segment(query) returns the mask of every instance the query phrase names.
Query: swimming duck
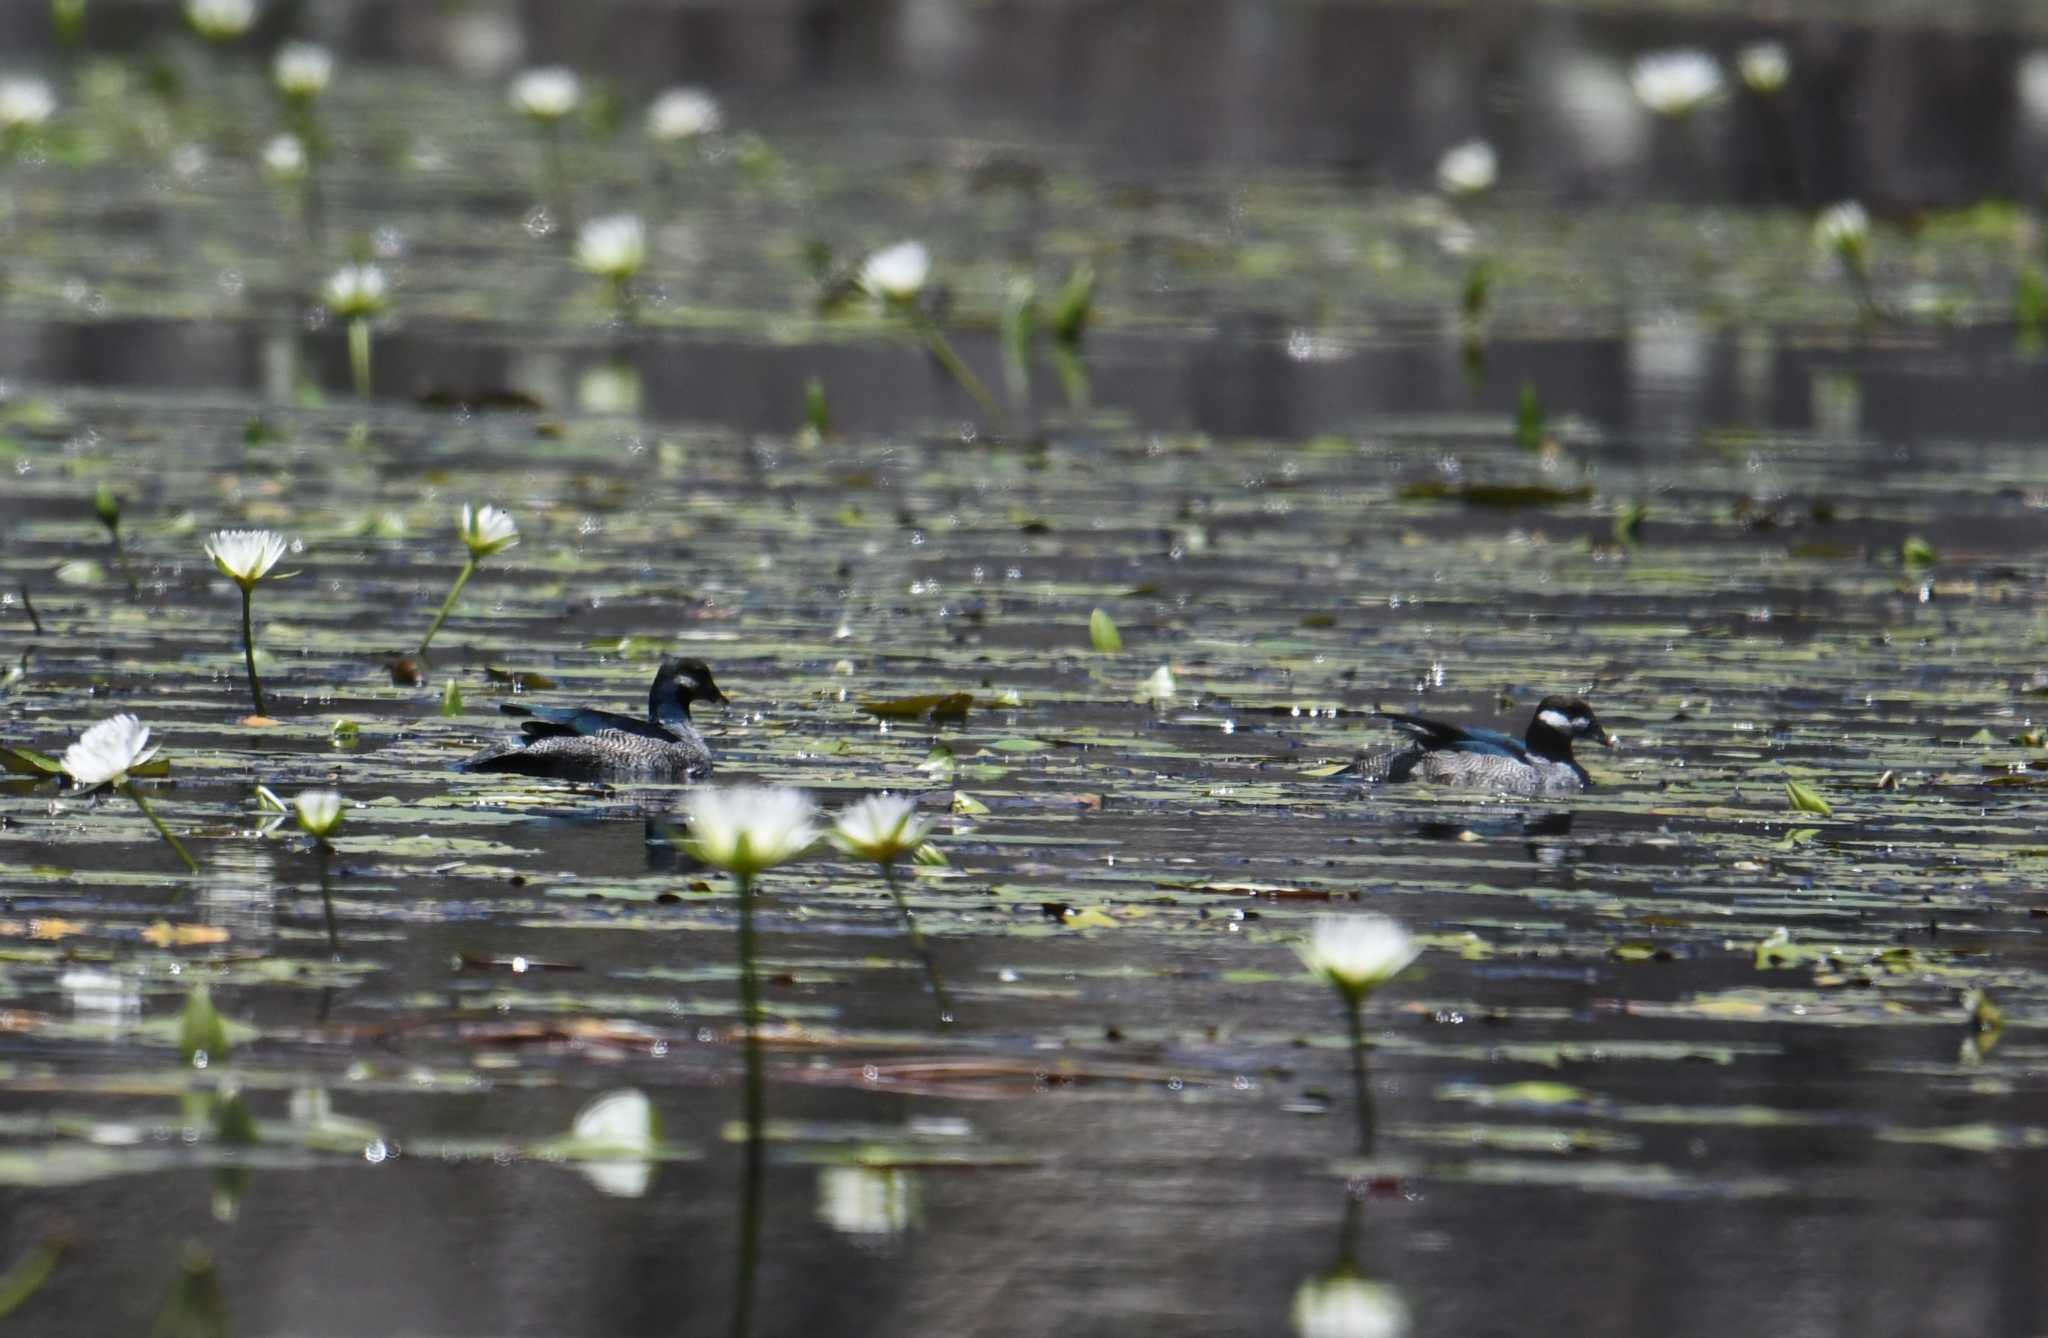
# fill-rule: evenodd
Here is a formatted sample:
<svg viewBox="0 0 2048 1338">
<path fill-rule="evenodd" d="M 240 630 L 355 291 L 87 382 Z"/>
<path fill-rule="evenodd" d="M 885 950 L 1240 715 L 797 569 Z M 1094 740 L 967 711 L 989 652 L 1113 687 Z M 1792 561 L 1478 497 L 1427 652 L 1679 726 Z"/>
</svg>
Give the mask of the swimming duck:
<svg viewBox="0 0 2048 1338">
<path fill-rule="evenodd" d="M 501 711 L 523 718 L 521 738 L 489 746 L 456 766 L 462 771 L 514 773 L 560 779 L 596 781 L 688 781 L 708 776 L 713 766 L 710 750 L 691 722 L 689 708 L 692 701 L 727 702 L 702 660 L 664 658 L 650 688 L 646 722 L 627 715 L 597 709 L 503 704 Z"/>
<path fill-rule="evenodd" d="M 1573 756 L 1573 740 L 1588 737 L 1611 749 L 1614 743 L 1583 699 L 1548 696 L 1539 703 L 1522 740 L 1495 730 L 1465 727 L 1411 715 L 1374 711 L 1407 738 L 1404 745 L 1367 754 L 1350 771 L 1368 782 L 1400 782 L 1414 779 L 1444 785 L 1486 788 L 1517 795 L 1540 796 L 1577 793 L 1591 786 L 1590 777 Z"/>
</svg>

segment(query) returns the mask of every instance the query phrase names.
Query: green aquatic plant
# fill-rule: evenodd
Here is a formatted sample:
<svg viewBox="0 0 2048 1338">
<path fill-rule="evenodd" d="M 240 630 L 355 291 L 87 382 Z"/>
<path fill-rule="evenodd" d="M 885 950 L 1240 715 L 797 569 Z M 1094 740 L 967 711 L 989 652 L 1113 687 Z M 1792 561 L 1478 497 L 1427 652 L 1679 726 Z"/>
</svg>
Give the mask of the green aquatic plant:
<svg viewBox="0 0 2048 1338">
<path fill-rule="evenodd" d="M 57 105 L 55 94 L 47 82 L 39 78 L 15 76 L 0 79 L 0 153 L 10 159 L 18 155 L 28 138 L 54 115 Z"/>
<path fill-rule="evenodd" d="M 335 62 L 332 53 L 325 47 L 310 42 L 288 42 L 278 49 L 271 64 L 273 81 L 284 104 L 293 130 L 311 148 L 320 143 L 314 113 L 316 101 L 327 89 L 332 79 Z"/>
<path fill-rule="evenodd" d="M 1538 452 L 1542 450 L 1547 440 L 1546 414 L 1541 396 L 1533 382 L 1524 382 L 1518 396 L 1514 433 L 1515 444 L 1525 451 Z"/>
<path fill-rule="evenodd" d="M 1325 914 L 1316 918 L 1309 938 L 1296 945 L 1296 951 L 1309 970 L 1336 989 L 1345 1006 L 1348 1020 L 1355 1102 L 1359 1120 L 1360 1152 L 1371 1151 L 1373 1126 L 1372 1107 L 1366 1074 L 1366 1048 L 1362 1019 L 1363 1007 L 1370 994 L 1399 975 L 1419 954 L 1420 949 L 1406 929 L 1392 918 L 1376 914 L 1350 915 Z"/>
<path fill-rule="evenodd" d="M 1070 350 L 1078 347 L 1092 318 L 1096 285 L 1096 273 L 1091 265 L 1081 261 L 1072 268 L 1054 299 L 1048 323 L 1056 345 Z"/>
<path fill-rule="evenodd" d="M 1813 223 L 1812 235 L 1815 246 L 1835 258 L 1854 287 L 1859 301 L 1867 313 L 1876 313 L 1876 303 L 1871 291 L 1868 270 L 1870 243 L 1870 219 L 1864 207 L 1856 201 L 1843 201 L 1822 210 Z"/>
<path fill-rule="evenodd" d="M 272 569 L 288 549 L 283 537 L 271 531 L 218 531 L 206 541 L 205 550 L 220 571 L 236 583 L 241 592 L 242 608 L 242 632 L 247 670 L 255 714 L 260 717 L 268 715 L 257 669 L 253 645 L 252 599 L 254 587 L 266 578 L 283 579 L 288 573 L 271 578 Z"/>
<path fill-rule="evenodd" d="M 331 952 L 339 953 L 338 930 L 331 894 L 329 863 L 334 850 L 329 839 L 339 830 L 345 816 L 345 801 L 338 792 L 326 790 L 301 791 L 292 801 L 300 827 L 315 841 L 324 916 Z"/>
<path fill-rule="evenodd" d="M 188 23 L 200 36 L 210 42 L 225 43 L 239 38 L 253 26 L 257 16 L 257 0 L 187 0 L 184 11 Z"/>
<path fill-rule="evenodd" d="M 478 569 L 483 559 L 515 546 L 520 541 L 517 524 L 509 513 L 487 504 L 481 506 L 465 503 L 459 517 L 459 532 L 469 555 L 451 590 L 415 652 L 416 657 L 424 657 L 432 641 L 451 612 L 463 589 Z"/>
<path fill-rule="evenodd" d="M 514 80 L 509 91 L 510 104 L 535 127 L 543 139 L 543 189 L 545 204 L 552 206 L 564 226 L 573 226 L 568 167 L 563 140 L 565 122 L 582 100 L 580 81 L 572 70 L 560 65 L 527 69 Z"/>
<path fill-rule="evenodd" d="M 372 381 L 371 321 L 385 310 L 388 299 L 388 281 L 383 270 L 374 263 L 344 265 L 329 278 L 323 293 L 326 306 L 338 318 L 347 322 L 352 383 L 357 397 L 366 399 L 370 396 Z"/>
<path fill-rule="evenodd" d="M 95 514 L 109 534 L 111 546 L 128 588 L 131 598 L 139 596 L 139 588 L 120 537 L 121 507 L 119 499 L 110 486 L 102 483 L 96 491 L 94 503 Z"/>
<path fill-rule="evenodd" d="M 1833 817 L 1833 806 L 1815 789 L 1796 780 L 1786 780 L 1785 791 L 1789 806 L 1796 811 L 1811 813 L 1824 817 Z"/>
<path fill-rule="evenodd" d="M 619 214 L 589 221 L 579 234 L 574 257 L 577 267 L 606 281 L 615 311 L 622 321 L 630 321 L 634 311 L 632 281 L 641 271 L 647 260 L 646 234 L 641 220 L 633 214 Z"/>
<path fill-rule="evenodd" d="M 866 797 L 839 813 L 828 838 L 844 854 L 876 865 L 893 900 L 913 951 L 919 957 L 934 995 L 942 1025 L 954 1021 L 954 1013 L 935 959 L 900 886 L 896 866 L 906 856 L 914 856 L 926 843 L 933 827 L 931 820 L 918 817 L 915 798 L 886 794 Z"/>
<path fill-rule="evenodd" d="M 1006 430 L 1005 415 L 979 377 L 967 366 L 919 301 L 930 276 L 930 254 L 923 243 L 908 239 L 872 253 L 861 264 L 854 279 L 859 288 L 881 303 L 889 314 L 901 320 L 925 341 L 931 352 L 997 430 Z"/>
<path fill-rule="evenodd" d="M 1091 646 L 1096 652 L 1107 655 L 1121 654 L 1123 647 L 1123 642 L 1119 628 L 1109 613 L 1099 607 L 1091 611 L 1089 622 L 1089 635 Z"/>
<path fill-rule="evenodd" d="M 136 716 L 120 713 L 89 728 L 81 737 L 67 748 L 59 765 L 76 785 L 90 789 L 104 784 L 132 799 L 190 872 L 198 872 L 198 864 L 132 783 L 132 776 L 153 761 L 161 746 L 149 746 L 150 730 Z"/>
<path fill-rule="evenodd" d="M 743 1336 L 751 1332 L 753 1281 L 758 1264 L 761 1186 L 765 1152 L 763 1075 L 759 1033 L 762 1014 L 755 942 L 753 892 L 760 875 L 801 856 L 817 844 L 816 809 L 801 791 L 776 787 L 734 787 L 697 789 L 684 801 L 688 832 L 683 848 L 697 860 L 729 873 L 735 878 L 738 907 L 738 955 L 745 1056 L 743 1107 L 747 1138 L 742 1193 L 738 1279 L 735 1295 L 734 1332 Z"/>
</svg>

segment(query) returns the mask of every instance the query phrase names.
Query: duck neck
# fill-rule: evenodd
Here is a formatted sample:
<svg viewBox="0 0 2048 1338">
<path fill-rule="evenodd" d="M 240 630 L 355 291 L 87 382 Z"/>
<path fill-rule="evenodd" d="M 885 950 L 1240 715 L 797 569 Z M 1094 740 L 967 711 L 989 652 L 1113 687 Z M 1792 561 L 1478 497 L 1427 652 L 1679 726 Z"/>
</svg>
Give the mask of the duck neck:
<svg viewBox="0 0 2048 1338">
<path fill-rule="evenodd" d="M 1531 723 L 1525 737 L 1525 744 L 1531 754 L 1547 760 L 1576 766 L 1570 735 L 1554 729 L 1539 719 Z"/>
<path fill-rule="evenodd" d="M 650 701 L 649 718 L 654 725 L 676 735 L 687 737 L 695 733 L 687 699 L 673 697 L 661 702 Z"/>
</svg>

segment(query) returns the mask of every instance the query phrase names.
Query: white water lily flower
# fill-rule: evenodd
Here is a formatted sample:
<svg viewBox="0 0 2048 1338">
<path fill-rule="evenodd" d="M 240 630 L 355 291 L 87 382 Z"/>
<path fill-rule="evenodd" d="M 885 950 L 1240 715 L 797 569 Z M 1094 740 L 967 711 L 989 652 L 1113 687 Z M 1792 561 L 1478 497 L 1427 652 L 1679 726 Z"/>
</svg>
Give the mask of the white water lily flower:
<svg viewBox="0 0 2048 1338">
<path fill-rule="evenodd" d="M 693 791 L 684 802 L 690 835 L 684 845 L 696 859 L 745 878 L 792 860 L 809 850 L 818 839 L 813 802 L 799 790 L 777 787 L 736 787 Z"/>
<path fill-rule="evenodd" d="M 1631 71 L 1630 82 L 1638 101 L 1656 114 L 1681 118 L 1722 93 L 1723 77 L 1719 65 L 1711 55 L 1698 49 L 1679 49 L 1646 54 L 1637 59 Z"/>
<path fill-rule="evenodd" d="M 153 759 L 159 748 L 148 746 L 150 731 L 137 717 L 125 713 L 116 715 L 89 728 L 78 740 L 67 748 L 61 763 L 64 771 L 80 786 L 92 786 L 110 782 L 124 784 L 129 772 Z"/>
<path fill-rule="evenodd" d="M 290 98 L 311 98 L 326 90 L 332 76 L 335 62 L 332 54 L 327 48 L 308 42 L 289 42 L 278 49 L 273 62 L 273 76 L 280 91 Z"/>
<path fill-rule="evenodd" d="M 585 271 L 616 281 L 623 281 L 638 273 L 645 263 L 647 254 L 645 232 L 641 219 L 631 213 L 590 220 L 580 231 L 575 253 L 576 264 Z"/>
<path fill-rule="evenodd" d="M 580 84 L 574 72 L 565 67 L 551 66 L 526 70 L 515 79 L 510 89 L 510 101 L 515 108 L 526 115 L 540 121 L 557 121 L 569 114 L 576 106 L 580 97 Z"/>
<path fill-rule="evenodd" d="M 219 531 L 210 536 L 203 547 L 220 571 L 248 591 L 266 576 L 287 551 L 287 541 L 274 531 Z"/>
<path fill-rule="evenodd" d="M 520 540 L 515 520 L 510 513 L 490 505 L 464 504 L 459 517 L 459 532 L 474 558 L 480 560 L 516 545 Z"/>
<path fill-rule="evenodd" d="M 11 77 L 0 80 L 0 131 L 9 131 L 42 125 L 55 113 L 56 99 L 50 85 L 42 79 L 30 77 Z"/>
<path fill-rule="evenodd" d="M 877 297 L 894 301 L 907 301 L 917 296 L 928 279 L 930 267 L 929 251 L 920 241 L 903 241 L 871 254 L 861 264 L 856 281 L 862 289 Z"/>
<path fill-rule="evenodd" d="M 1393 979 L 1419 955 L 1420 949 L 1400 923 L 1379 914 L 1329 915 L 1317 916 L 1309 939 L 1295 946 L 1305 966 L 1348 994 L 1363 995 Z"/>
<path fill-rule="evenodd" d="M 228 40 L 242 35 L 254 24 L 257 12 L 256 0 L 186 0 L 185 14 L 192 27 L 209 40 Z"/>
<path fill-rule="evenodd" d="M 1498 179 L 1498 157 L 1492 146 L 1484 140 L 1474 139 L 1460 144 L 1447 151 L 1439 161 L 1436 176 L 1439 189 L 1449 195 L 1466 195 L 1479 193 L 1491 188 Z"/>
<path fill-rule="evenodd" d="M 280 180 L 294 180 L 304 176 L 308 168 L 309 159 L 304 142 L 296 135 L 286 133 L 275 136 L 265 146 L 262 156 L 263 167 L 267 173 Z"/>
<path fill-rule="evenodd" d="M 1762 94 L 1774 94 L 1782 90 L 1788 81 L 1791 69 L 1789 55 L 1783 44 L 1773 41 L 1763 41 L 1744 47 L 1737 55 L 1737 69 L 1744 84 L 1753 91 Z"/>
<path fill-rule="evenodd" d="M 884 794 L 867 797 L 841 811 L 830 834 L 831 842 L 844 853 L 879 864 L 889 864 L 912 853 L 929 838 L 933 825 L 931 821 L 918 819 L 916 800 L 906 796 Z"/>
<path fill-rule="evenodd" d="M 340 827 L 346 806 L 343 797 L 335 791 L 315 790 L 301 792 L 294 797 L 293 804 L 301 827 L 316 839 L 324 840 Z"/>
<path fill-rule="evenodd" d="M 872 1237 L 898 1235 L 907 1230 L 915 1218 L 917 1202 L 916 1182 L 911 1173 L 901 1168 L 844 1165 L 822 1168 L 818 1182 L 817 1219 L 843 1235 Z"/>
<path fill-rule="evenodd" d="M 388 281 L 384 271 L 373 263 L 342 266 L 328 281 L 324 291 L 326 304 L 335 315 L 348 319 L 367 317 L 381 312 L 387 304 Z"/>
<path fill-rule="evenodd" d="M 1825 250 L 1854 257 L 1861 254 L 1867 246 L 1870 227 L 1869 215 L 1857 201 L 1844 201 L 1828 207 L 1817 216 L 1813 228 L 1814 244 Z"/>
<path fill-rule="evenodd" d="M 662 93 L 649 107 L 646 119 L 647 133 L 651 138 L 662 141 L 688 140 L 716 133 L 723 127 L 723 115 L 719 104 L 710 94 L 696 88 L 675 88 Z"/>
<path fill-rule="evenodd" d="M 1407 1306 L 1395 1289 L 1349 1275 L 1309 1280 L 1297 1290 L 1290 1313 L 1291 1326 L 1298 1338 L 1401 1338 L 1410 1332 L 1412 1320 Z"/>
</svg>

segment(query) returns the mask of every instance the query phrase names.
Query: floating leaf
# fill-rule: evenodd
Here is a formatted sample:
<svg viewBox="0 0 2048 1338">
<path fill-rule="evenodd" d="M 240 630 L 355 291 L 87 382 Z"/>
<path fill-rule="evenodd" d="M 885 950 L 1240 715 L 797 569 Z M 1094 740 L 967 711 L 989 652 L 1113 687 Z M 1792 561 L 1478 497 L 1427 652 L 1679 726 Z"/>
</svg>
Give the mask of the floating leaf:
<svg viewBox="0 0 2048 1338">
<path fill-rule="evenodd" d="M 214 926 L 190 924 L 174 924 L 166 920 L 159 920 L 140 932 L 141 939 L 155 946 L 166 948 L 209 945 L 227 941 L 229 934 L 227 930 Z"/>
<path fill-rule="evenodd" d="M 1468 505 L 1496 508 L 1515 508 L 1557 505 L 1588 500 L 1593 495 L 1590 487 L 1567 489 L 1538 484 L 1454 484 L 1439 480 L 1422 480 L 1402 487 L 1397 495 L 1403 500 L 1444 500 L 1461 502 Z"/>
<path fill-rule="evenodd" d="M 1123 643 L 1118 627 L 1109 614 L 1100 607 L 1091 612 L 1089 623 L 1090 642 L 1094 650 L 1103 654 L 1116 654 L 1122 651 Z"/>
<path fill-rule="evenodd" d="M 551 690 L 558 686 L 555 680 L 544 674 L 528 671 L 514 671 L 487 665 L 485 671 L 490 682 L 511 687 L 517 692 Z"/>
<path fill-rule="evenodd" d="M 1795 828 L 1788 831 L 1776 846 L 1779 851 L 1790 851 L 1809 842 L 1819 833 L 1820 829 L 1814 828 Z"/>
<path fill-rule="evenodd" d="M 1118 922 L 1112 917 L 1097 908 L 1066 907 L 1059 918 L 1066 927 L 1077 929 L 1100 928 L 1118 928 Z"/>
<path fill-rule="evenodd" d="M 953 813 L 963 816 L 987 816 L 991 811 L 988 806 L 962 790 L 954 794 L 951 807 Z"/>
<path fill-rule="evenodd" d="M 340 748 L 354 748 L 360 739 L 360 727 L 356 721 L 344 718 L 333 721 L 330 731 L 330 741 L 333 746 Z"/>
<path fill-rule="evenodd" d="M 14 749 L 0 748 L 0 767 L 11 773 L 38 777 L 59 774 L 62 770 L 61 762 L 44 754 L 27 749 Z"/>
<path fill-rule="evenodd" d="M 1915 536 L 1906 539 L 1901 546 L 1901 557 L 1906 568 L 1921 569 L 1933 566 L 1938 561 L 1936 551 L 1922 538 Z"/>
<path fill-rule="evenodd" d="M 1785 784 L 1786 795 L 1791 806 L 1796 810 L 1815 814 L 1825 817 L 1833 817 L 1832 806 L 1817 791 L 1797 780 L 1787 780 Z"/>
<path fill-rule="evenodd" d="M 944 744 L 936 744 L 919 765 L 918 770 L 939 781 L 950 781 L 956 773 L 957 765 L 954 751 Z"/>
<path fill-rule="evenodd" d="M 893 699 L 861 702 L 859 710 L 880 719 L 895 720 L 928 720 L 934 722 L 956 722 L 965 719 L 974 701 L 972 694 L 964 692 L 923 694 Z"/>
</svg>

